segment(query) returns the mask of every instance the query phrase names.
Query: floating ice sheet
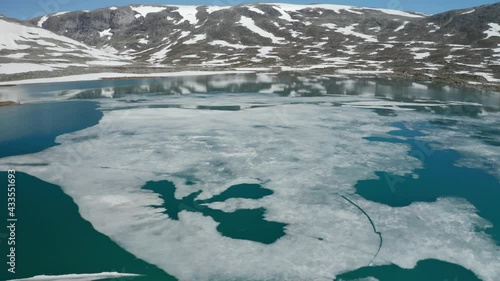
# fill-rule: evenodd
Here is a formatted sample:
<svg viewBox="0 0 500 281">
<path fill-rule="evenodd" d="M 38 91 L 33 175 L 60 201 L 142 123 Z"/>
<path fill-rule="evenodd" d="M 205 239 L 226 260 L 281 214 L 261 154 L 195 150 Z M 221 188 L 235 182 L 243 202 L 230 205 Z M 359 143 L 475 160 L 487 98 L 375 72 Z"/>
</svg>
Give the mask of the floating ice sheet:
<svg viewBox="0 0 500 281">
<path fill-rule="evenodd" d="M 119 101 L 108 101 L 102 105 L 108 109 L 99 125 L 57 138 L 60 145 L 37 154 L 0 159 L 0 169 L 16 168 L 16 163 L 51 163 L 47 166 L 21 166 L 17 168 L 47 181 L 60 185 L 77 203 L 84 218 L 90 221 L 97 230 L 107 235 L 132 253 L 182 280 L 331 280 L 338 274 L 368 265 L 378 250 L 379 238 L 363 213 L 341 196 L 347 196 L 367 212 L 384 236 L 384 245 L 374 262 L 378 264 L 393 263 L 403 267 L 412 267 L 420 259 L 435 258 L 456 263 L 471 269 L 486 281 L 499 280 L 499 250 L 489 238 L 474 230 L 488 225 L 465 200 L 443 199 L 433 203 L 420 203 L 397 209 L 367 201 L 352 194 L 357 180 L 375 177 L 374 171 L 384 171 L 401 175 L 420 167 L 420 162 L 408 155 L 408 146 L 401 144 L 366 141 L 364 137 L 384 134 L 394 129 L 385 117 L 365 109 L 332 106 L 332 102 L 357 101 L 356 97 L 289 99 L 271 96 L 239 95 L 210 97 L 171 97 L 186 108 L 144 108 L 128 104 L 128 108 L 113 109 L 124 105 Z M 177 186 L 176 197 L 181 198 L 201 189 L 200 199 L 212 198 L 234 184 L 254 182 L 261 183 L 274 192 L 271 196 L 256 200 L 235 199 L 211 204 L 211 207 L 228 211 L 244 208 L 266 208 L 265 219 L 287 224 L 286 235 L 271 245 L 225 237 L 216 231 L 217 222 L 198 213 L 180 211 L 178 221 L 166 218 L 159 210 L 148 206 L 163 204 L 158 195 L 141 188 L 147 181 L 170 180 Z M 201 99 L 206 104 L 232 101 L 233 104 L 258 104 L 271 106 L 232 111 L 194 109 Z M 410 112 L 390 118 L 390 122 L 427 120 L 428 115 Z"/>
<path fill-rule="evenodd" d="M 14 279 L 9 281 L 49 281 L 60 280 L 69 281 L 67 280 L 76 281 L 89 281 L 106 279 L 115 278 L 130 278 L 140 276 L 136 274 L 130 274 L 114 272 L 101 272 L 103 273 L 87 274 L 78 274 L 56 275 L 45 275 L 35 276 L 30 278 Z"/>
</svg>

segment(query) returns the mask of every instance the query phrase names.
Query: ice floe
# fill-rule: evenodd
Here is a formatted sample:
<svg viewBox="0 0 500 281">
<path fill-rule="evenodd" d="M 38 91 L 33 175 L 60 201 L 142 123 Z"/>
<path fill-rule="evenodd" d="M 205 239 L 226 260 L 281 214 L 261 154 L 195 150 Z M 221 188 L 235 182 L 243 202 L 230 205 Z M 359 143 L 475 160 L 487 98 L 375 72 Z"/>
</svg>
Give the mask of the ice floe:
<svg viewBox="0 0 500 281">
<path fill-rule="evenodd" d="M 77 281 L 89 281 L 106 279 L 115 278 L 129 278 L 141 276 L 137 274 L 132 274 L 113 272 L 102 272 L 104 273 L 86 274 L 77 274 L 55 275 L 40 275 L 28 278 L 18 279 L 11 279 L 8 281 L 56 281 L 61 280 L 66 281 L 64 280 Z"/>
<path fill-rule="evenodd" d="M 355 97 L 281 98 L 271 95 L 228 95 L 212 98 L 208 95 L 175 97 L 148 102 L 158 105 L 174 102 L 182 104 L 184 108 L 144 108 L 144 104 L 132 105 L 117 101 L 103 102 L 104 116 L 97 126 L 56 138 L 59 145 L 36 154 L 0 159 L 0 168 L 16 168 L 58 185 L 78 203 L 81 214 L 99 231 L 107 235 L 136 256 L 158 266 L 181 280 L 332 280 L 337 274 L 368 265 L 393 263 L 406 268 L 414 266 L 420 259 L 435 258 L 456 263 L 472 270 L 486 281 L 496 281 L 500 276 L 498 247 L 487 237 L 476 231 L 487 224 L 465 200 L 445 198 L 433 203 L 416 203 L 406 207 L 394 208 L 371 202 L 352 194 L 357 180 L 371 178 L 380 170 L 402 175 L 422 166 L 421 162 L 409 155 L 409 146 L 396 143 L 370 142 L 363 137 L 382 135 L 394 129 L 385 117 L 361 108 L 331 106 L 333 102 L 355 105 L 382 106 L 380 100 Z M 243 208 L 265 207 L 267 220 L 287 223 L 286 236 L 269 245 L 222 236 L 217 230 L 215 221 L 198 213 L 180 211 L 178 221 L 172 220 L 150 206 L 162 204 L 158 195 L 141 188 L 147 181 L 170 180 L 177 186 L 175 197 L 180 198 L 201 189 L 200 198 L 209 198 L 238 183 L 257 182 L 274 191 L 273 195 L 254 201 L 235 199 L 210 205 L 227 211 Z M 369 214 L 384 237 L 384 245 L 374 261 L 380 240 L 363 214 L 340 195 L 348 196 Z M 220 105 L 237 104 L 246 109 L 237 111 L 195 110 L 198 105 Z M 402 122 L 425 120 L 429 116 L 415 112 L 403 112 L 389 121 Z M 22 163 L 49 163 L 48 166 L 16 166 Z M 254 104 L 270 105 L 266 107 L 250 108 Z"/>
</svg>

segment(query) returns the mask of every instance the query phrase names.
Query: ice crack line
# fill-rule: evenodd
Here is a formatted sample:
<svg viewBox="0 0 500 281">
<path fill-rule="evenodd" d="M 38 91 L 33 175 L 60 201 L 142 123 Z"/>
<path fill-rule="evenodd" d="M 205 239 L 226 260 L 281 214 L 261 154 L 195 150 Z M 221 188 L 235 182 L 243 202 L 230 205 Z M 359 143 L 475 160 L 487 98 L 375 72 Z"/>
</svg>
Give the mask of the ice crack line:
<svg viewBox="0 0 500 281">
<path fill-rule="evenodd" d="M 377 251 L 372 259 L 369 264 L 369 266 L 371 266 L 373 262 L 377 257 L 380 251 L 383 244 L 383 238 L 381 232 L 377 231 L 376 227 L 370 216 L 359 206 L 351 200 L 346 197 L 347 196 L 341 195 L 342 199 L 343 198 L 358 209 L 366 216 L 370 223 L 373 229 L 374 233 L 376 233 L 379 237 L 379 246 Z"/>
</svg>

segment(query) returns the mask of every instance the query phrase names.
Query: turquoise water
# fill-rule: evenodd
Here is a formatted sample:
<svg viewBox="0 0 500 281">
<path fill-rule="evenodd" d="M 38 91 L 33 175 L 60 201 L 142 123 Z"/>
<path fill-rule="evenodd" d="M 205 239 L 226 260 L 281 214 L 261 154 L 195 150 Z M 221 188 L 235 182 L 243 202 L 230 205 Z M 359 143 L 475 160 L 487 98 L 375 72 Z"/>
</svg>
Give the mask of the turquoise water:
<svg viewBox="0 0 500 281">
<path fill-rule="evenodd" d="M 433 149 L 429 144 L 414 138 L 425 135 L 417 130 L 408 129 L 405 124 L 397 123 L 393 125 L 398 129 L 387 133 L 395 138 L 369 137 L 365 139 L 376 142 L 404 143 L 411 147 L 409 154 L 423 162 L 424 167 L 413 172 L 418 176 L 413 175 L 399 176 L 381 171 L 375 172 L 379 179 L 359 181 L 356 186 L 357 193 L 367 199 L 394 207 L 400 207 L 407 206 L 414 202 L 432 202 L 441 197 L 458 197 L 466 199 L 478 209 L 478 214 L 492 223 L 492 227 L 485 230 L 500 246 L 500 209 L 499 205 L 500 191 L 500 183 L 495 177 L 481 170 L 461 167 L 455 165 L 461 156 L 456 151 L 450 150 Z M 428 126 L 432 124 L 421 124 L 421 126 Z"/>
<path fill-rule="evenodd" d="M 243 184 L 232 186 L 220 194 L 205 200 L 195 200 L 201 193 L 201 191 L 195 192 L 181 199 L 176 199 L 174 195 L 176 188 L 174 184 L 168 181 L 161 181 L 157 182 L 149 182 L 142 188 L 159 194 L 164 203 L 159 206 L 152 206 L 158 208 L 165 208 L 164 212 L 170 219 L 179 220 L 179 212 L 183 211 L 198 212 L 211 218 L 218 223 L 217 230 L 224 236 L 235 239 L 249 240 L 266 244 L 272 244 L 285 235 L 285 231 L 286 224 L 277 222 L 265 221 L 264 216 L 266 211 L 264 208 L 252 209 L 242 209 L 231 212 L 226 212 L 208 207 L 206 203 L 223 202 L 232 198 L 260 199 L 272 194 L 272 191 L 263 187 L 258 184 Z"/>
<path fill-rule="evenodd" d="M 387 136 L 365 136 L 365 140 L 375 143 L 397 143 L 409 146 L 409 155 L 420 160 L 424 166 L 403 177 L 384 171 L 375 171 L 377 178 L 368 180 L 359 179 L 355 186 L 357 194 L 368 200 L 396 208 L 404 207 L 416 202 L 433 202 L 442 197 L 455 197 L 464 198 L 477 208 L 478 215 L 489 221 L 493 227 L 483 230 L 500 246 L 500 183 L 496 177 L 484 170 L 457 166 L 463 156 L 455 150 L 430 148 L 432 144 L 420 140 L 428 131 L 438 132 L 460 124 L 458 116 L 478 120 L 484 112 L 496 112 L 500 107 L 500 98 L 470 89 L 452 89 L 446 92 L 441 85 L 432 85 L 424 92 L 411 88 L 411 83 L 377 80 L 343 84 L 333 78 L 314 81 L 324 86 L 327 94 L 337 97 L 355 97 L 373 88 L 371 97 L 398 102 L 417 103 L 400 107 L 432 116 L 428 122 L 396 123 L 390 119 L 404 113 L 389 109 L 367 109 L 385 117 L 394 130 L 387 132 Z M 99 109 L 103 88 L 112 88 L 121 106 L 111 110 L 128 109 L 144 104 L 143 108 L 184 108 L 174 95 L 168 104 L 150 102 L 164 100 L 165 96 L 178 94 L 188 89 L 200 89 L 199 85 L 204 85 L 207 93 L 214 96 L 198 96 L 208 104 L 189 105 L 189 110 L 244 111 L 244 106 L 228 104 L 208 103 L 235 93 L 251 96 L 273 84 L 285 83 L 286 87 L 269 97 L 288 96 L 293 91 L 307 89 L 305 96 L 323 96 L 318 87 L 311 87 L 297 76 L 280 74 L 274 82 L 260 82 L 255 75 L 226 75 L 211 77 L 195 77 L 159 79 L 143 79 L 116 81 L 100 81 L 24 86 L 8 89 L 14 92 L 27 93 L 42 92 L 44 97 L 50 97 L 52 93 L 74 100 L 63 102 L 51 102 L 0 108 L 0 158 L 39 152 L 57 145 L 55 138 L 60 135 L 81 130 L 97 124 L 108 109 Z M 0 279 L 21 278 L 45 274 L 96 273 L 110 271 L 144 274 L 137 278 L 117 278 L 117 280 L 176 280 L 172 276 L 155 266 L 137 258 L 105 235 L 95 230 L 91 224 L 80 216 L 77 205 L 61 188 L 24 173 L 17 173 L 19 206 L 18 253 L 19 274 L 12 276 L 0 272 Z M 248 209 L 240 208 L 230 212 L 210 207 L 210 203 L 224 203 L 232 199 L 258 200 L 274 196 L 274 192 L 264 184 L 241 184 L 230 186 L 223 192 L 200 199 L 201 190 L 176 199 L 177 187 L 169 180 L 149 181 L 141 188 L 143 192 L 153 193 L 161 199 L 161 204 L 152 207 L 163 210 L 164 219 L 178 221 L 182 211 L 200 214 L 215 221 L 217 232 L 227 238 L 258 243 L 268 247 L 287 237 L 287 223 L 265 219 L 268 211 L 264 208 Z M 396 265 L 366 266 L 338 276 L 335 280 L 355 280 L 372 276 L 382 281 L 445 281 L 481 280 L 470 271 L 458 265 L 431 259 L 420 261 L 414 269 L 402 269 Z M 475 126 L 473 137 L 494 148 L 500 146 L 500 130 L 497 125 Z M 472 102 L 476 104 L 455 104 L 445 107 L 427 107 L 418 105 L 423 99 L 441 102 Z M 265 107 L 273 105 L 255 102 L 249 108 Z M 6 203 L 6 192 L 1 192 L 0 201 Z M 165 259 L 177 259 L 174 253 L 165 255 Z M 193 177 L 186 184 L 192 186 L 198 182 Z M 376 233 L 376 223 L 366 214 Z M 332 106 L 343 106 L 332 97 Z M 0 208 L 1 217 L 6 218 L 5 208 Z M 254 128 L 268 129 L 258 123 Z M 0 172 L 0 179 L 7 176 L 5 172 Z M 319 104 L 323 101 L 311 101 L 311 104 Z M 307 101 L 289 101 L 299 104 Z M 80 91 L 73 95 L 75 89 Z"/>
<path fill-rule="evenodd" d="M 97 103 L 84 101 L 75 101 L 73 102 L 60 102 L 50 103 L 28 104 L 12 107 L 5 107 L 0 110 L 0 127 L 2 131 L 0 135 L 0 158 L 14 155 L 18 155 L 38 152 L 55 145 L 55 138 L 60 135 L 80 130 L 97 124 L 103 115 L 97 108 Z"/>
<path fill-rule="evenodd" d="M 145 276 L 132 278 L 128 277 L 123 280 L 151 281 L 160 280 L 177 280 L 155 266 L 149 264 L 137 258 L 123 249 L 109 238 L 95 230 L 91 224 L 80 216 L 77 205 L 73 202 L 72 198 L 62 192 L 61 188 L 19 171 L 16 175 L 17 188 L 16 197 L 18 203 L 16 207 L 18 223 L 16 229 L 16 257 L 17 271 L 15 275 L 7 274 L 7 265 L 2 264 L 0 272 L 0 279 L 4 280 L 16 278 L 25 278 L 44 274 L 59 275 L 82 273 L 119 272 L 140 274 Z M 0 208 L 0 218 L 5 221 L 7 214 L 7 208 Z M 0 197 L 0 202 L 6 206 L 6 192 L 1 192 Z M 3 258 L 7 255 L 6 248 L 2 247 L 0 252 Z M 0 179 L 7 179 L 7 172 L 0 172 Z"/>
<path fill-rule="evenodd" d="M 123 280 L 177 280 L 158 268 L 141 260 L 124 250 L 109 238 L 95 230 L 90 223 L 80 216 L 78 208 L 71 198 L 62 192 L 61 188 L 24 173 L 16 172 L 17 219 L 16 232 L 16 262 L 18 266 L 16 274 L 7 274 L 7 265 L 3 265 L 0 274 L 0 279 L 26 278 L 39 275 L 61 275 L 79 273 L 119 272 L 141 274 L 141 277 L 128 277 Z M 0 108 L 0 126 L 3 132 L 0 136 L 0 158 L 10 156 L 38 152 L 57 144 L 54 139 L 60 135 L 80 130 L 97 124 L 103 115 L 97 108 L 97 102 L 81 101 L 63 102 L 28 104 L 20 106 Z M 7 193 L 3 191 L 0 195 L 0 201 L 7 207 Z M 4 222 L 7 217 L 7 208 L 0 208 L 0 216 Z M 7 172 L 0 172 L 0 179 L 7 181 Z M 1 256 L 7 255 L 7 248 L 1 247 Z M 5 233 L 0 239 L 0 244 L 4 242 Z"/>
<path fill-rule="evenodd" d="M 457 151 L 434 149 L 428 144 L 414 138 L 425 135 L 416 129 L 409 129 L 404 123 L 395 123 L 396 130 L 387 133 L 393 137 L 366 137 L 367 140 L 378 142 L 403 143 L 410 146 L 410 155 L 422 161 L 424 167 L 415 171 L 416 176 L 412 175 L 400 176 L 381 171 L 375 173 L 379 179 L 359 181 L 355 186 L 358 194 L 369 200 L 395 207 L 402 207 L 407 206 L 414 202 L 433 202 L 440 197 L 458 197 L 468 199 L 478 210 L 478 214 L 492 223 L 492 227 L 485 230 L 500 246 L 500 209 L 499 205 L 500 191 L 500 183 L 496 178 L 481 170 L 461 167 L 454 165 L 461 156 Z M 432 281 L 453 280 L 480 280 L 474 273 L 460 266 L 436 260 L 424 260 L 419 262 L 414 269 L 402 269 L 395 265 L 375 266 L 369 266 L 338 276 L 337 281 L 357 280 L 361 278 L 374 277 L 381 281 L 403 280 L 410 281 L 428 280 Z M 450 124 L 440 121 L 420 125 L 426 127 L 438 124 Z"/>
<path fill-rule="evenodd" d="M 416 267 L 413 269 L 403 269 L 395 265 L 374 266 L 361 268 L 352 272 L 346 273 L 339 276 L 334 280 L 338 281 L 355 281 L 364 278 L 374 277 L 381 281 L 391 281 L 393 280 L 406 281 L 480 281 L 480 279 L 472 272 L 460 266 L 437 260 L 425 260 L 417 263 Z"/>
</svg>

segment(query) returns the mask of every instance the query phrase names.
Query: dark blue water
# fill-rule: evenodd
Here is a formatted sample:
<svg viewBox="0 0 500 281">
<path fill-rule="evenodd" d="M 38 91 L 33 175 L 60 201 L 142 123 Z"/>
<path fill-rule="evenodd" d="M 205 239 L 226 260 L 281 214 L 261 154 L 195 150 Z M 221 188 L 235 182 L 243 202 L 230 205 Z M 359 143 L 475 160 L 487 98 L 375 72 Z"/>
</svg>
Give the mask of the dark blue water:
<svg viewBox="0 0 500 281">
<path fill-rule="evenodd" d="M 220 194 L 205 200 L 196 200 L 201 191 L 195 192 L 179 200 L 174 196 L 176 188 L 172 182 L 166 181 L 159 181 L 157 182 L 148 182 L 143 189 L 152 191 L 160 195 L 164 202 L 162 205 L 152 207 L 161 208 L 165 208 L 164 213 L 171 219 L 178 220 L 180 211 L 197 212 L 209 217 L 218 223 L 217 230 L 224 236 L 235 239 L 249 240 L 266 244 L 272 244 L 285 235 L 285 230 L 286 224 L 277 222 L 267 221 L 264 217 L 266 211 L 264 208 L 252 209 L 242 209 L 231 212 L 225 212 L 220 210 L 208 208 L 205 203 L 223 202 L 232 198 L 260 199 L 273 194 L 271 190 L 265 188 L 258 184 L 243 184 L 232 186 Z"/>
<path fill-rule="evenodd" d="M 3 157 L 39 152 L 56 144 L 55 140 L 57 136 L 68 133 L 84 129 L 97 124 L 103 115 L 97 108 L 98 104 L 94 102 L 80 101 L 62 102 L 49 103 L 29 104 L 5 107 L 0 108 L 0 126 L 1 130 L 0 139 L 0 158 Z"/>
</svg>

